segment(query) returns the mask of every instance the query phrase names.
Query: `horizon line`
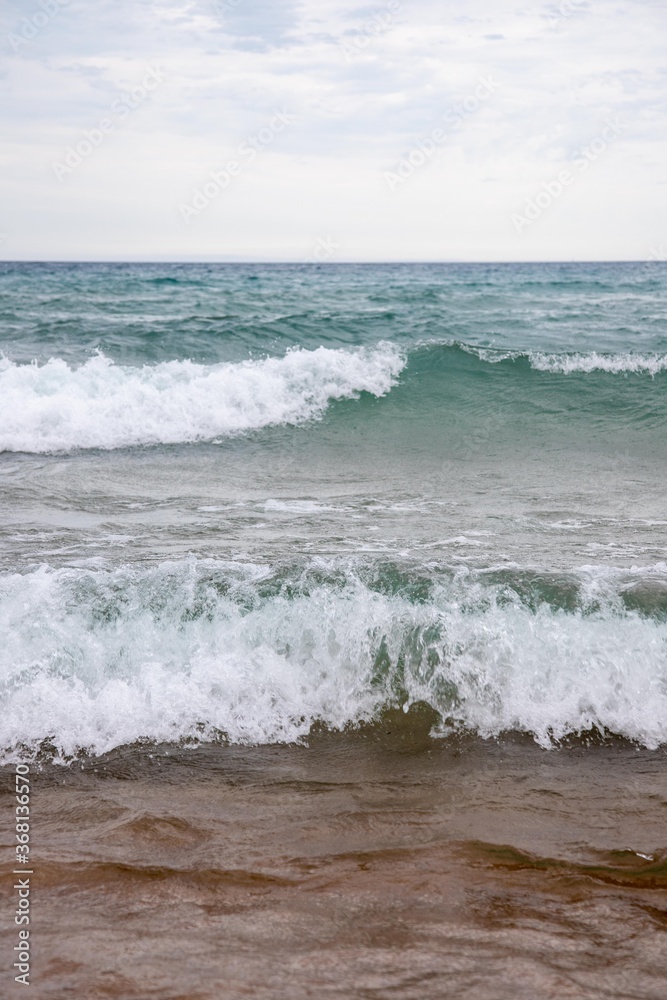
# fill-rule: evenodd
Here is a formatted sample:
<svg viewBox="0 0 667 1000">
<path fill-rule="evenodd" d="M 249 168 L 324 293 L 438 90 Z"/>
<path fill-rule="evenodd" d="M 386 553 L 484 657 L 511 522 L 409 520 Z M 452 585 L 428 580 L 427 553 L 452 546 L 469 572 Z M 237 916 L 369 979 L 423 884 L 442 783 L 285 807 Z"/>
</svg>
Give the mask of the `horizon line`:
<svg viewBox="0 0 667 1000">
<path fill-rule="evenodd" d="M 605 259 L 589 258 L 517 259 L 463 259 L 459 258 L 429 259 L 352 259 L 319 261 L 270 258 L 240 258 L 208 257 L 178 258 L 174 257 L 156 258 L 152 257 L 138 258 L 76 258 L 57 258 L 26 257 L 0 259 L 0 265 L 29 263 L 40 264 L 215 264 L 238 265 L 276 265 L 310 267 L 314 266 L 321 267 L 359 265 L 400 265 L 451 264 L 474 265 L 559 264 L 666 264 L 667 259 L 645 258 L 609 258 Z"/>
</svg>

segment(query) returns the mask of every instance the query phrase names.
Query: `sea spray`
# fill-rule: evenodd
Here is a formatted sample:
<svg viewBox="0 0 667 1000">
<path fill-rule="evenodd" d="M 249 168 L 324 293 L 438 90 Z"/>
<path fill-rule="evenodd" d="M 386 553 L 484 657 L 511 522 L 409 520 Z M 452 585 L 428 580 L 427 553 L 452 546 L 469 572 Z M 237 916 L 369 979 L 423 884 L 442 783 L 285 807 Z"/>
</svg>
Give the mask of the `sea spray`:
<svg viewBox="0 0 667 1000">
<path fill-rule="evenodd" d="M 398 347 L 382 343 L 373 349 L 337 350 L 321 347 L 312 351 L 293 349 L 281 357 L 206 366 L 188 361 L 171 361 L 137 368 L 119 365 L 100 355 L 75 368 L 57 357 L 44 364 L 18 365 L 6 359 L 0 362 L 0 451 L 53 452 L 84 448 L 112 449 L 140 445 L 196 442 L 279 424 L 297 424 L 321 416 L 332 400 L 357 397 L 363 391 L 380 397 L 389 391 L 405 362 Z"/>
<path fill-rule="evenodd" d="M 520 575 L 501 584 L 460 570 L 437 571 L 342 560 L 276 567 L 190 559 L 147 568 L 123 567 L 108 570 L 50 569 L 0 576 L 0 626 L 6 639 L 0 655 L 1 697 L 0 745 L 7 755 L 18 746 L 49 744 L 61 758 L 85 748 L 99 753 L 143 738 L 158 741 L 221 737 L 239 743 L 291 742 L 305 737 L 316 721 L 336 729 L 375 718 L 385 709 L 426 702 L 439 714 L 444 731 L 469 730 L 488 738 L 510 730 L 529 732 L 543 747 L 570 734 L 592 730 L 617 734 L 654 748 L 667 740 L 667 615 L 649 599 L 645 610 L 625 597 L 638 580 L 592 568 L 581 572 L 574 592 L 563 602 L 563 587 L 526 591 Z M 650 573 L 638 581 L 651 587 Z"/>
</svg>

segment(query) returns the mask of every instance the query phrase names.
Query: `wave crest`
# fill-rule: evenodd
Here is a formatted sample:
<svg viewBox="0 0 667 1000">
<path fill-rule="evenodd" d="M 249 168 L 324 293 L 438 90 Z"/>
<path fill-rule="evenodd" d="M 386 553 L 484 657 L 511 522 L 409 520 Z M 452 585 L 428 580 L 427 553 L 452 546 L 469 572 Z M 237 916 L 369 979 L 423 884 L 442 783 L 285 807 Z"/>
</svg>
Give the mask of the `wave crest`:
<svg viewBox="0 0 667 1000">
<path fill-rule="evenodd" d="M 44 364 L 19 365 L 7 360 L 0 362 L 0 451 L 46 453 L 91 448 L 110 449 L 142 445 L 186 443 L 213 439 L 280 424 L 296 424 L 322 416 L 331 401 L 356 397 L 363 391 L 380 397 L 389 391 L 406 362 L 396 345 L 381 342 L 373 349 L 292 349 L 284 357 L 205 365 L 182 360 L 141 367 L 120 366 L 100 354 L 79 367 L 70 367 L 63 359 L 52 359 Z"/>
<path fill-rule="evenodd" d="M 234 743 L 292 742 L 306 736 L 316 721 L 338 728 L 376 718 L 383 710 L 426 702 L 439 714 L 446 728 L 473 730 L 488 738 L 509 730 L 529 732 L 541 745 L 592 729 L 607 731 L 655 747 L 667 741 L 667 621 L 662 613 L 650 617 L 622 604 L 619 586 L 594 572 L 571 611 L 545 600 L 527 601 L 513 588 L 466 576 L 398 577 L 389 568 L 364 571 L 347 563 L 276 569 L 191 560 L 145 569 L 125 567 L 113 570 L 46 569 L 0 577 L 0 625 L 7 640 L 0 653 L 0 747 L 37 746 L 46 739 L 64 756 L 83 748 L 101 753 L 142 738 L 166 741 L 223 734 Z"/>
<path fill-rule="evenodd" d="M 543 352 L 481 347 L 457 342 L 446 342 L 443 346 L 461 350 L 477 357 L 480 361 L 491 364 L 525 359 L 533 370 L 563 374 L 603 372 L 609 374 L 648 374 L 653 376 L 667 369 L 667 354 L 654 353 L 638 354 L 629 352 L 613 353 L 605 353 L 597 351 L 579 352 Z"/>
</svg>

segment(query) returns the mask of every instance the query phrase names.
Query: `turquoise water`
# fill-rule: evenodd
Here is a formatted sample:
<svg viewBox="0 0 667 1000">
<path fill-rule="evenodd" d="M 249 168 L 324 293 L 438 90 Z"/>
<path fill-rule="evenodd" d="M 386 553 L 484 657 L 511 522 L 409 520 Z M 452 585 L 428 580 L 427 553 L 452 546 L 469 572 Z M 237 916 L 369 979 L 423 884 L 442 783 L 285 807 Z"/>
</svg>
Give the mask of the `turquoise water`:
<svg viewBox="0 0 667 1000">
<path fill-rule="evenodd" d="M 426 339 L 523 350 L 632 352 L 667 351 L 666 265 L 658 262 L 623 264 L 406 264 L 360 265 L 81 264 L 0 263 L 2 350 L 15 361 L 46 360 L 54 355 L 79 364 L 97 349 L 116 362 L 132 365 L 187 358 L 202 363 L 242 360 L 254 354 L 280 356 L 288 347 L 364 346 L 386 338 L 408 348 Z"/>
<path fill-rule="evenodd" d="M 545 745 L 569 733 L 599 729 L 654 746 L 667 741 L 667 447 L 667 267 L 656 264 L 412 265 L 0 265 L 0 580 L 2 747 L 47 744 L 65 756 L 84 746 L 98 752 L 139 739 L 221 738 L 255 743 L 300 739 L 315 721 L 342 728 L 392 706 L 428 701 L 440 714 L 440 732 L 471 728 L 486 736 L 523 729 Z"/>
</svg>

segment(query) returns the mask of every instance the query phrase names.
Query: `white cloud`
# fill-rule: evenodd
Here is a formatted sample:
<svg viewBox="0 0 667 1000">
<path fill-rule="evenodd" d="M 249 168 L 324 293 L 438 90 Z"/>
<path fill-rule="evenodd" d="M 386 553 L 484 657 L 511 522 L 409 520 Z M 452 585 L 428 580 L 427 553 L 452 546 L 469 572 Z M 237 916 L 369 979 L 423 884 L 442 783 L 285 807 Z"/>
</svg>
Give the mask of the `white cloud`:
<svg viewBox="0 0 667 1000">
<path fill-rule="evenodd" d="M 662 0 L 616 0 L 571 4 L 555 2 L 525 8 L 498 0 L 388 2 L 342 7 L 332 0 L 206 0 L 153 3 L 148 0 L 69 0 L 14 51 L 27 21 L 59 0 L 8 1 L 3 11 L 4 67 L 1 78 L 4 146 L 0 160 L 5 197 L 0 209 L 3 258 L 143 258 L 220 256 L 302 260 L 324 233 L 340 245 L 335 259 L 550 259 L 643 257 L 667 238 L 667 205 L 663 196 L 666 152 L 662 131 L 667 101 L 667 72 L 663 62 L 667 16 Z M 280 109 L 296 119 L 186 228 L 178 206 Z M 623 132 L 530 226 L 517 233 L 511 217 L 548 182 L 573 163 L 615 115 L 624 122 Z M 52 167 L 137 86 L 155 63 L 164 67 L 165 79 L 68 175 L 58 180 Z M 392 192 L 384 176 L 467 99 L 484 76 L 498 81 L 497 91 L 449 130 L 433 155 Z M 361 36 L 368 39 L 347 58 L 343 47 Z"/>
</svg>

